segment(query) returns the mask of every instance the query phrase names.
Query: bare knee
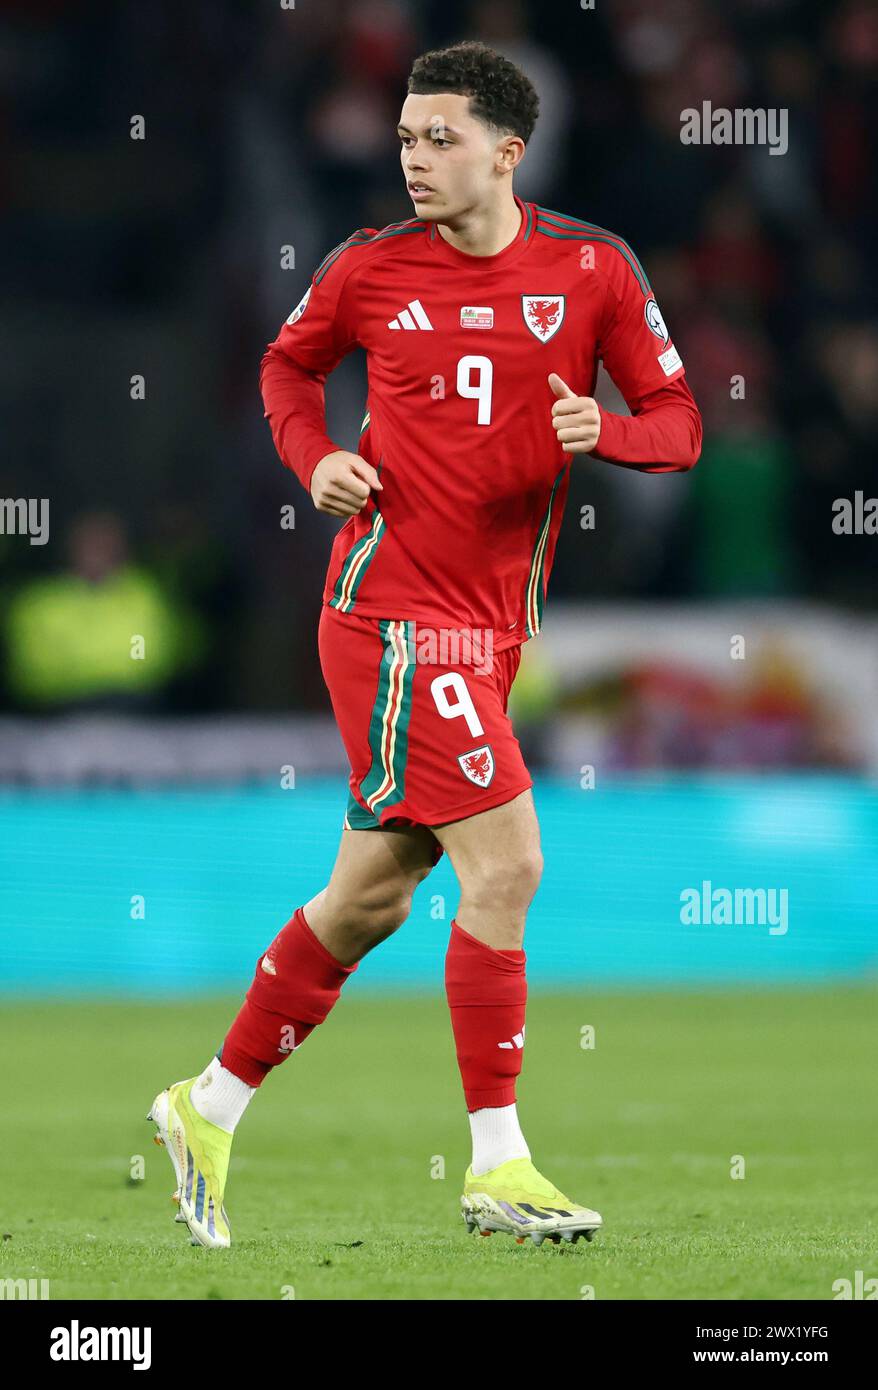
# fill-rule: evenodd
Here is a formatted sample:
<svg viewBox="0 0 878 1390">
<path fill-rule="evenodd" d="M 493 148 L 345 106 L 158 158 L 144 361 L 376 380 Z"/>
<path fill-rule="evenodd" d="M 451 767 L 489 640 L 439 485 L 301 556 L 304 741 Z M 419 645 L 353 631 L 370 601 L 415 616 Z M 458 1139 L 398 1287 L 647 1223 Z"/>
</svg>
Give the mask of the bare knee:
<svg viewBox="0 0 878 1390">
<path fill-rule="evenodd" d="M 335 932 L 342 933 L 350 944 L 366 950 L 377 944 L 402 926 L 410 914 L 414 888 L 426 873 L 407 880 L 398 879 L 374 882 L 361 886 L 357 892 L 348 894 L 343 900 L 336 900 L 328 888 L 321 908 L 324 921 Z"/>
<path fill-rule="evenodd" d="M 495 856 L 488 860 L 480 860 L 467 867 L 461 875 L 462 896 L 472 911 L 500 911 L 512 914 L 522 914 L 526 912 L 539 886 L 543 868 L 543 858 L 539 846 L 534 846 L 511 857 Z"/>
<path fill-rule="evenodd" d="M 353 908 L 364 929 L 379 939 L 398 929 L 407 920 L 412 906 L 413 884 L 394 883 L 372 887 Z"/>
</svg>

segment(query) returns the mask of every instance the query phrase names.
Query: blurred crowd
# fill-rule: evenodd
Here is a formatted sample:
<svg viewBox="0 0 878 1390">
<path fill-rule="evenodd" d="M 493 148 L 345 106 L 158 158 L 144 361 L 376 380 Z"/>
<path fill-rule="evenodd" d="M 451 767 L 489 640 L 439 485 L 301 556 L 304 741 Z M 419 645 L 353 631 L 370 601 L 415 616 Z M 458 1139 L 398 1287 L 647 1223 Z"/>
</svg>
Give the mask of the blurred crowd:
<svg viewBox="0 0 878 1390">
<path fill-rule="evenodd" d="M 324 0 L 291 8 L 216 0 L 66 6 L 59 0 L 7 0 L 0 15 L 0 230 L 3 441 L 0 498 L 51 498 L 50 543 L 0 533 L 0 639 L 3 645 L 2 703 L 19 711 L 106 705 L 168 710 L 325 708 L 315 632 L 333 520 L 319 516 L 274 453 L 257 388 L 259 360 L 324 254 L 352 231 L 413 216 L 400 171 L 395 127 L 412 58 L 426 49 L 477 36 L 523 66 L 541 94 L 541 118 L 514 185 L 522 197 L 609 227 L 629 240 L 645 265 L 705 420 L 704 456 L 692 475 L 649 477 L 577 459 L 549 595 L 565 598 L 809 598 L 859 610 L 875 606 L 875 537 L 838 535 L 831 525 L 835 498 L 877 494 L 874 439 L 878 422 L 878 315 L 870 265 L 876 230 L 878 7 L 866 0 L 807 5 L 791 0 L 597 0 L 593 7 L 504 0 Z M 680 143 L 681 113 L 708 100 L 716 107 L 782 107 L 789 111 L 789 150 Z M 367 387 L 363 360 L 349 357 L 327 385 L 329 434 L 354 448 Z M 117 630 L 133 631 L 131 613 L 162 634 L 160 661 L 113 661 Z M 576 517 L 586 502 L 596 506 L 597 528 L 583 532 Z M 143 116 L 145 139 L 130 138 L 133 116 Z M 280 525 L 287 504 L 295 505 L 295 530 Z M 607 383 L 601 399 L 624 409 Z"/>
</svg>

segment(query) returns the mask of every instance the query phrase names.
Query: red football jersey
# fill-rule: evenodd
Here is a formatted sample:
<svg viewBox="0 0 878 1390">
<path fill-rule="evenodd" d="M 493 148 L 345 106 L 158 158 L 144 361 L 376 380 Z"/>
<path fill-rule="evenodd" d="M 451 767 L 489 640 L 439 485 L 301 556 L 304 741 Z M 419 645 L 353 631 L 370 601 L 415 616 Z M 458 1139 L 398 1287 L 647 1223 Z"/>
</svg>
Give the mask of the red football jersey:
<svg viewBox="0 0 878 1390">
<path fill-rule="evenodd" d="M 585 456 L 563 452 L 552 422 L 553 393 L 546 376 L 556 371 L 576 394 L 591 396 L 601 360 L 633 413 L 660 399 L 683 404 L 689 424 L 678 444 L 668 413 L 643 453 L 629 456 L 654 472 L 691 466 L 700 444 L 700 421 L 675 350 L 642 267 L 626 241 L 604 229 L 515 198 L 522 222 L 514 241 L 494 256 L 473 256 L 453 248 L 430 222 L 415 218 L 377 230 L 362 228 L 328 254 L 313 274 L 309 288 L 263 359 L 262 388 L 277 448 L 307 488 L 318 460 L 339 446 L 326 436 L 322 402 L 324 377 L 358 344 L 367 354 L 368 400 L 357 451 L 378 470 L 383 491 L 374 490 L 362 511 L 342 526 L 332 547 L 323 600 L 341 612 L 447 628 L 491 630 L 495 651 L 529 638 L 539 627 L 573 462 Z M 602 412 L 602 430 L 595 456 L 611 458 L 611 426 L 634 423 Z"/>
</svg>

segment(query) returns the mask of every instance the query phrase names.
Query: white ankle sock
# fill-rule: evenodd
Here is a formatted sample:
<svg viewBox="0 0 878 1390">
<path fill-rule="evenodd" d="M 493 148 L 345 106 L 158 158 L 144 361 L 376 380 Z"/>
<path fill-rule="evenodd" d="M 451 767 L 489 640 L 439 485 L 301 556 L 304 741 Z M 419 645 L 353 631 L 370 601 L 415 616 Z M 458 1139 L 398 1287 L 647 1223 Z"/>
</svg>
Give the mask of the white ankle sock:
<svg viewBox="0 0 878 1390">
<path fill-rule="evenodd" d="M 250 1086 L 221 1065 L 216 1055 L 192 1085 L 190 1096 L 193 1106 L 202 1117 L 227 1132 L 233 1133 L 256 1089 Z"/>
<path fill-rule="evenodd" d="M 473 1147 L 472 1169 L 473 1175 L 483 1174 L 513 1158 L 521 1157 L 530 1158 L 531 1154 L 519 1125 L 516 1103 L 501 1107 L 480 1109 L 469 1113 Z"/>
</svg>

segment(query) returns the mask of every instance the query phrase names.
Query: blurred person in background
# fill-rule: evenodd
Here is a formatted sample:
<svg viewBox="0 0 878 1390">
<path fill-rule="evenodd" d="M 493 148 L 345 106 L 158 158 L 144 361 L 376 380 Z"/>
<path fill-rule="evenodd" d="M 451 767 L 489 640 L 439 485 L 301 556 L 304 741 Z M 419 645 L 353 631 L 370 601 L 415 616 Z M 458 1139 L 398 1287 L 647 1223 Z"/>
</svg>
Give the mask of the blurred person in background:
<svg viewBox="0 0 878 1390">
<path fill-rule="evenodd" d="M 31 580 L 13 592 L 7 604 L 3 623 L 7 657 L 7 679 L 11 694 L 22 707 L 34 711 L 100 710 L 117 712 L 158 708 L 163 689 L 179 674 L 198 661 L 204 638 L 198 621 L 149 569 L 135 563 L 129 555 L 124 525 L 119 517 L 110 513 L 88 513 L 74 521 L 68 538 L 69 566 L 61 573 Z"/>
</svg>

